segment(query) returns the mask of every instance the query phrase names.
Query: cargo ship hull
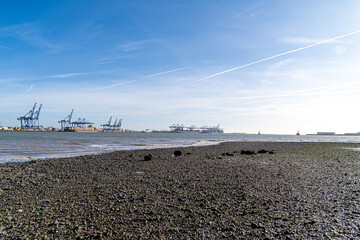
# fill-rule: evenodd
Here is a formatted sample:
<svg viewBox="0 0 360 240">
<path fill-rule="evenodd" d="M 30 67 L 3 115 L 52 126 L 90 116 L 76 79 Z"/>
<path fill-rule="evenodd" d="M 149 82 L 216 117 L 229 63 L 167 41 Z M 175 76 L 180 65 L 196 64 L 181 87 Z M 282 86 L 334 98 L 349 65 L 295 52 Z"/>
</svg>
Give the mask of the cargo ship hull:
<svg viewBox="0 0 360 240">
<path fill-rule="evenodd" d="M 171 133 L 200 133 L 200 131 L 194 130 L 174 130 L 176 131 L 171 131 Z"/>
<path fill-rule="evenodd" d="M 99 132 L 99 129 L 94 127 L 67 127 L 62 130 L 65 132 Z"/>
</svg>

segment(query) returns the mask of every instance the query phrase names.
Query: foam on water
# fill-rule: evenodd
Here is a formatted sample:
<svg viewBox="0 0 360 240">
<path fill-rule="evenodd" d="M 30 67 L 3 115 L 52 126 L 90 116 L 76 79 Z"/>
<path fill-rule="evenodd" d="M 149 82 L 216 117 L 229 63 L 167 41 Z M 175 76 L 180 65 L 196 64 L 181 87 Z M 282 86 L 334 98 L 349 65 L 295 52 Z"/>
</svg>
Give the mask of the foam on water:
<svg viewBox="0 0 360 240">
<path fill-rule="evenodd" d="M 109 146 L 104 144 L 105 145 L 99 145 L 96 144 L 92 145 L 87 145 L 88 147 L 95 148 L 100 148 L 105 149 Z"/>
<path fill-rule="evenodd" d="M 211 140 L 207 141 L 197 141 L 189 145 L 196 146 L 205 146 L 212 145 L 216 145 L 222 142 L 226 142 L 224 140 L 220 141 L 221 140 Z"/>
</svg>

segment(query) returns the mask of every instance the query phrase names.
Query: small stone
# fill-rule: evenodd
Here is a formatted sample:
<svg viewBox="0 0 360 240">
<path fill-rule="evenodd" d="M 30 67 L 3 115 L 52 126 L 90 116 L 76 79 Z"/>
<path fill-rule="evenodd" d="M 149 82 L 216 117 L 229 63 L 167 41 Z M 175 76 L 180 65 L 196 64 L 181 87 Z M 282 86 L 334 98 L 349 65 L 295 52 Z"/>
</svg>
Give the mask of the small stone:
<svg viewBox="0 0 360 240">
<path fill-rule="evenodd" d="M 6 191 L 11 189 L 12 187 L 10 185 L 6 185 L 2 187 L 2 190 Z"/>
<path fill-rule="evenodd" d="M 153 158 L 152 157 L 149 153 L 149 155 L 145 155 L 144 157 L 144 161 L 149 161 Z"/>
<path fill-rule="evenodd" d="M 177 150 L 175 151 L 174 152 L 174 156 L 181 156 L 182 154 L 182 152 L 178 150 Z"/>
<path fill-rule="evenodd" d="M 245 150 L 247 151 L 243 150 L 242 149 L 241 154 L 250 155 L 256 154 L 255 151 L 249 150 Z"/>
</svg>

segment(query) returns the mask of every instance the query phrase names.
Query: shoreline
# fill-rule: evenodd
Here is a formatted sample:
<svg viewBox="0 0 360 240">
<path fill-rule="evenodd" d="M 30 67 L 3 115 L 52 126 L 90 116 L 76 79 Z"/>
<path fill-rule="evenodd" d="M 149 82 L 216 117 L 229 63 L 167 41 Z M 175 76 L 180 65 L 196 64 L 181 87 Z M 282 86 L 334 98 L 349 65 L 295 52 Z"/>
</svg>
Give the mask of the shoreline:
<svg viewBox="0 0 360 240">
<path fill-rule="evenodd" d="M 164 144 L 136 144 L 133 146 L 127 146 L 128 149 L 124 149 L 118 150 L 114 149 L 104 150 L 99 150 L 95 152 L 90 151 L 90 153 L 80 153 L 72 155 L 65 155 L 43 156 L 31 157 L 29 156 L 25 157 L 25 156 L 17 158 L 0 158 L 0 165 L 5 163 L 14 162 L 12 163 L 20 162 L 24 162 L 36 160 L 42 160 L 59 159 L 77 157 L 96 155 L 96 156 L 109 153 L 127 151 L 132 151 L 153 150 L 157 149 L 178 148 L 198 147 L 205 146 L 209 146 L 218 145 L 224 142 L 230 142 L 232 141 L 219 140 L 221 141 L 213 140 L 208 141 L 198 141 L 191 144 L 182 145 Z M 98 145 L 101 146 L 103 145 Z"/>
<path fill-rule="evenodd" d="M 309 238 L 326 239 L 359 237 L 360 192 L 358 188 L 360 172 L 359 166 L 360 152 L 342 148 L 353 147 L 357 143 L 267 142 L 225 142 L 217 145 L 118 151 L 96 155 L 91 155 L 43 160 L 32 160 L 25 162 L 11 162 L 0 164 L 0 238 L 101 239 L 133 238 L 154 239 L 210 238 L 223 239 L 301 239 Z M 251 150 L 256 152 L 263 149 L 274 150 L 274 154 L 265 153 L 252 155 L 241 154 L 241 150 Z M 173 156 L 176 150 L 181 151 L 181 156 Z M 152 159 L 145 161 L 144 157 L 150 155 Z"/>
<path fill-rule="evenodd" d="M 110 133 L 109 135 L 80 133 L 78 134 L 60 134 L 56 133 L 44 134 L 25 134 L 18 133 L 14 134 L 8 134 L 1 140 L 0 155 L 0 164 L 10 161 L 21 161 L 31 159 L 66 157 L 87 155 L 88 153 L 97 154 L 106 152 L 139 149 L 151 149 L 169 145 L 165 147 L 179 147 L 197 145 L 201 141 L 201 145 L 212 144 L 215 142 L 230 141 L 238 141 L 251 142 L 256 141 L 267 142 L 271 141 L 282 142 L 358 142 L 360 145 L 360 138 L 353 136 L 311 136 L 279 135 L 256 135 L 220 134 L 186 135 L 179 134 L 127 133 L 116 134 Z"/>
<path fill-rule="evenodd" d="M 191 144 L 179 145 L 161 143 L 157 144 L 158 143 L 152 144 L 134 144 L 134 146 L 130 146 L 122 147 L 125 149 L 109 149 L 93 151 L 87 151 L 91 153 L 79 153 L 68 155 L 56 155 L 40 156 L 42 155 L 36 156 L 24 156 L 17 158 L 0 158 L 0 165 L 6 163 L 14 162 L 12 163 L 20 162 L 24 162 L 36 160 L 42 160 L 59 159 L 77 157 L 96 155 L 96 156 L 109 153 L 127 151 L 132 151 L 153 150 L 157 149 L 178 148 L 197 147 L 218 145 L 222 143 L 228 141 L 222 140 L 210 140 L 208 141 L 197 141 Z M 101 145 L 93 144 L 88 147 L 99 146 L 107 146 L 105 145 Z"/>
</svg>

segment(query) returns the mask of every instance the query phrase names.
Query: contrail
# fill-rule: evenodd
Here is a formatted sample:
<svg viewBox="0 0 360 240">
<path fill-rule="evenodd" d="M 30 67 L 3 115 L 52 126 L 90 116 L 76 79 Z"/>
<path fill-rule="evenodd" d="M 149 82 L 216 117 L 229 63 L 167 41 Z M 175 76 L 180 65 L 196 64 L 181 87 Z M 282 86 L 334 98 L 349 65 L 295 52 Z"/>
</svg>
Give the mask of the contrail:
<svg viewBox="0 0 360 240">
<path fill-rule="evenodd" d="M 273 59 L 278 58 L 278 57 L 290 54 L 304 50 L 310 48 L 327 43 L 333 41 L 343 38 L 348 37 L 348 36 L 360 33 L 360 30 L 358 30 L 353 32 L 335 37 L 330 39 L 325 40 L 303 47 L 288 51 L 266 58 L 252 62 L 239 66 L 220 72 L 213 74 L 197 80 L 186 83 L 183 85 L 187 85 L 196 82 L 202 81 L 208 79 L 227 73 L 243 68 L 253 65 L 263 62 Z"/>
<path fill-rule="evenodd" d="M 153 77 L 162 75 L 178 71 L 184 70 L 190 68 L 188 67 L 181 67 L 183 68 L 179 68 L 166 71 L 152 74 L 144 76 L 145 77 Z"/>
<path fill-rule="evenodd" d="M 34 85 L 33 84 L 23 93 L 27 93 L 31 91 Z"/>
</svg>

